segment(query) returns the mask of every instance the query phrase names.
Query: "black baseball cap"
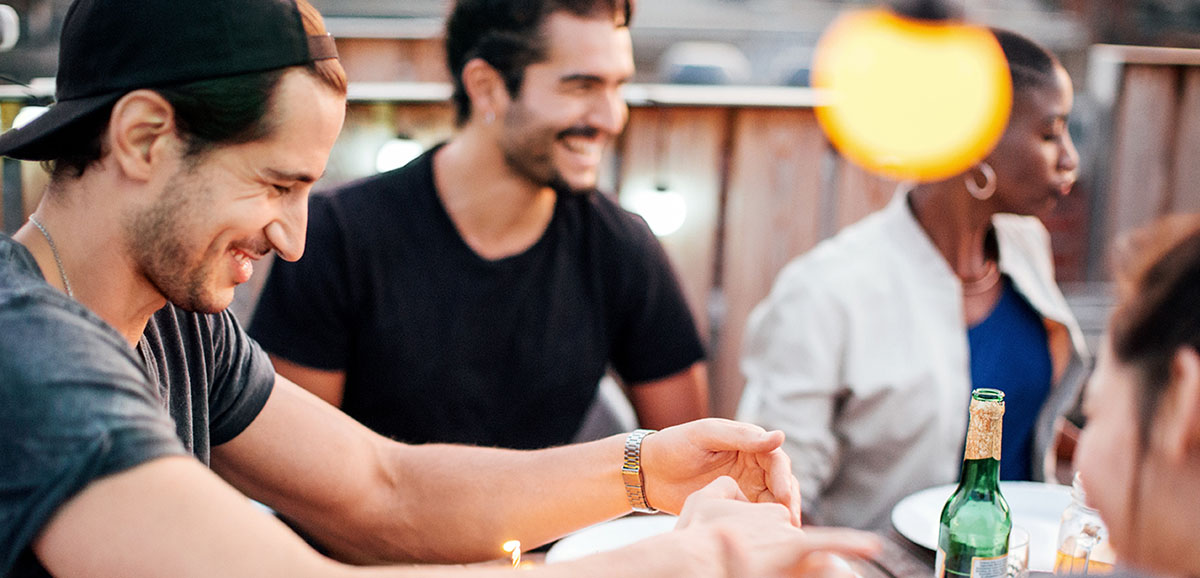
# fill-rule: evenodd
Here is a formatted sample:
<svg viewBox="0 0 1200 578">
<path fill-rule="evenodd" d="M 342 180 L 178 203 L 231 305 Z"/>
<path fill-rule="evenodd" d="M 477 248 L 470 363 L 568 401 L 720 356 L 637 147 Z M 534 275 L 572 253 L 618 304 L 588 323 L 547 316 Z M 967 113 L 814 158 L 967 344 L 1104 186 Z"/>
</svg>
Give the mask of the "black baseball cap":
<svg viewBox="0 0 1200 578">
<path fill-rule="evenodd" d="M 24 127 L 0 134 L 0 154 L 24 160 L 47 160 L 55 158 L 65 128 L 112 104 L 128 93 L 140 89 L 162 87 L 302 65 L 315 60 L 337 57 L 331 36 L 309 36 L 304 29 L 295 0 L 75 0 L 67 11 L 61 35 L 55 103 L 48 111 Z"/>
</svg>

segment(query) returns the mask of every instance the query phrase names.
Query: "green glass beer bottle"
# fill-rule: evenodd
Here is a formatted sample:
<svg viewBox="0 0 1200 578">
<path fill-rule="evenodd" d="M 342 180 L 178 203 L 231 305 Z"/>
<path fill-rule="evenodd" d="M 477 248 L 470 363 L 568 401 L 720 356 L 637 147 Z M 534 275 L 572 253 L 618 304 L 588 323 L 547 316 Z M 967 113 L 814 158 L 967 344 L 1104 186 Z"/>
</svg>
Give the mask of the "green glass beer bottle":
<svg viewBox="0 0 1200 578">
<path fill-rule="evenodd" d="M 1000 390 L 981 388 L 972 392 L 964 459 L 959 485 L 947 501 L 941 513 L 935 574 L 936 578 L 1005 578 L 1007 570 L 1008 539 L 1012 524 L 1010 509 L 999 488 L 999 462 L 1001 455 L 1002 418 L 1004 411 L 1004 394 Z"/>
</svg>

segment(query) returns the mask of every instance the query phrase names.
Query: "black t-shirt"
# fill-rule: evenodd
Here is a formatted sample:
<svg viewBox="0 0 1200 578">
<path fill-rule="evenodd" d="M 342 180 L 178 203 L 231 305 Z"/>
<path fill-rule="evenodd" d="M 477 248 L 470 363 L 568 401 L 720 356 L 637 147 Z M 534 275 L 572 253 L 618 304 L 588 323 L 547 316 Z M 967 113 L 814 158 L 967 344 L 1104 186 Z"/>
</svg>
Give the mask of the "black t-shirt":
<svg viewBox="0 0 1200 578">
<path fill-rule="evenodd" d="M 275 261 L 249 331 L 269 351 L 303 366 L 347 372 L 343 410 L 374 430 L 404 442 L 451 442 L 517 448 L 535 448 L 567 443 L 577 431 L 609 363 L 631 385 L 670 376 L 704 358 L 695 324 L 662 248 L 642 219 L 624 210 L 603 194 L 561 194 L 545 234 L 523 253 L 497 260 L 484 260 L 463 241 L 436 194 L 431 151 L 405 167 L 312 198 L 305 257 L 294 263 Z"/>
<path fill-rule="evenodd" d="M 207 465 L 211 447 L 229 441 L 246 428 L 260 412 L 274 385 L 274 372 L 264 352 L 247 337 L 230 314 L 206 315 L 187 313 L 169 304 L 152 317 L 137 348 L 131 348 L 122 336 L 92 312 L 47 284 L 30 252 L 10 238 L 0 234 L 0 575 L 8 578 L 47 576 L 28 546 L 58 508 L 94 480 L 170 455 L 194 455 Z"/>
</svg>

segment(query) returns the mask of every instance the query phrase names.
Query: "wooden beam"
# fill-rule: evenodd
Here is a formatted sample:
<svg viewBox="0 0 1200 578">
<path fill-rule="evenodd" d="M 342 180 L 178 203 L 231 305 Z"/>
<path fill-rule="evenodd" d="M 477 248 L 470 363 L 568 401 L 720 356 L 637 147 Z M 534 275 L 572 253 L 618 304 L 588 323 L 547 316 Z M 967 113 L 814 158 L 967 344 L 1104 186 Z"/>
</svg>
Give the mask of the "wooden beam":
<svg viewBox="0 0 1200 578">
<path fill-rule="evenodd" d="M 821 165 L 826 155 L 831 154 L 811 110 L 745 109 L 738 111 L 726 212 L 724 243 L 725 260 L 721 282 L 725 312 L 712 360 L 712 407 L 715 415 L 729 417 L 734 414 L 744 383 L 738 364 L 745 322 L 752 308 L 766 296 L 779 270 L 790 260 L 813 246 L 820 239 L 822 190 Z"/>
<path fill-rule="evenodd" d="M 1172 149 L 1174 130 L 1177 120 L 1179 71 L 1172 66 L 1131 65 L 1125 70 L 1115 123 L 1114 155 L 1110 168 L 1111 186 L 1108 195 L 1108 220 L 1106 245 L 1122 233 L 1152 221 L 1169 206 L 1173 163 Z"/>
</svg>

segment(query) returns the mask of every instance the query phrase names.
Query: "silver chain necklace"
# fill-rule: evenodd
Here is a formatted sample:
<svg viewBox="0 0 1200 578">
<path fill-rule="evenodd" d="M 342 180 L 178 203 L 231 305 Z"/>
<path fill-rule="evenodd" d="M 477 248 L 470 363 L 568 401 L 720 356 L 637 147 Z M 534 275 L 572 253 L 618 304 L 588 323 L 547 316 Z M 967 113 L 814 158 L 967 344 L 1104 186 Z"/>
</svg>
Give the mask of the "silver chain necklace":
<svg viewBox="0 0 1200 578">
<path fill-rule="evenodd" d="M 31 214 L 28 220 L 38 228 L 47 241 L 50 247 L 66 292 L 69 297 L 74 298 L 74 294 L 55 243 L 47 229 Z"/>
</svg>

